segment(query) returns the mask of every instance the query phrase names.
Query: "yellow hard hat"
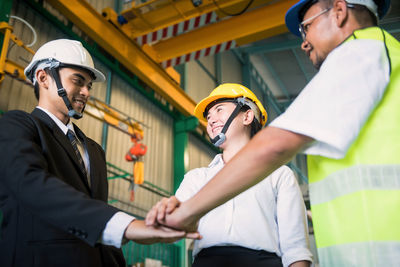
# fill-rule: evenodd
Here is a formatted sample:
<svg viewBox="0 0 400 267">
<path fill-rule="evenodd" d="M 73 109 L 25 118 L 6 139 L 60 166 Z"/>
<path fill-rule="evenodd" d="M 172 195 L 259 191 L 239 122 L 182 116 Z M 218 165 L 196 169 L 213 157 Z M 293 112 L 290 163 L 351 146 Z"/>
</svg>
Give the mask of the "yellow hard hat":
<svg viewBox="0 0 400 267">
<path fill-rule="evenodd" d="M 253 110 L 254 103 L 259 111 L 259 115 L 255 113 L 258 111 L 254 111 L 256 118 L 259 118 L 259 121 L 262 126 L 266 123 L 267 119 L 267 113 L 265 109 L 254 93 L 249 89 L 242 85 L 234 83 L 224 83 L 215 88 L 210 94 L 210 95 L 199 102 L 196 106 L 194 111 L 194 115 L 200 120 L 206 121 L 206 117 L 204 115 L 205 110 L 211 103 L 220 99 L 234 99 L 242 97 L 253 102 L 247 101 L 247 103 Z"/>
</svg>

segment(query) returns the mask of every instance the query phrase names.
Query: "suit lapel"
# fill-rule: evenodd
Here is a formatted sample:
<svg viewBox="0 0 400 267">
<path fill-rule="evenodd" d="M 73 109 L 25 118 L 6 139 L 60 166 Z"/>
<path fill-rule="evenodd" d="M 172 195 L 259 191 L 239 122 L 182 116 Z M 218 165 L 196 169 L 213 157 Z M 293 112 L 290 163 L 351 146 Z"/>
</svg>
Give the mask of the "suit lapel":
<svg viewBox="0 0 400 267">
<path fill-rule="evenodd" d="M 39 119 L 41 121 L 48 126 L 48 127 L 52 132 L 54 137 L 67 153 L 69 157 L 73 162 L 80 175 L 80 177 L 85 185 L 88 192 L 90 192 L 90 188 L 88 184 L 87 179 L 84 174 L 81 170 L 79 161 L 71 144 L 68 138 L 53 120 L 53 119 L 49 117 L 46 113 L 41 110 L 37 108 L 33 110 L 32 115 Z"/>
</svg>

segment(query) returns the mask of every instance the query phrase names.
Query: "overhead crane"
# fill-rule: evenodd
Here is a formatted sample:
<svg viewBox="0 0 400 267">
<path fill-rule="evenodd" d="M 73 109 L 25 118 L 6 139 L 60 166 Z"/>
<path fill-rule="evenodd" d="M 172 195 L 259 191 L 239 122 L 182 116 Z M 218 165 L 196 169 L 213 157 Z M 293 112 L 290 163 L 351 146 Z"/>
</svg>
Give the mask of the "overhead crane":
<svg viewBox="0 0 400 267">
<path fill-rule="evenodd" d="M 175 107 L 178 111 L 187 116 L 191 116 L 196 103 L 188 96 L 163 68 L 148 56 L 131 40 L 103 18 L 90 4 L 83 0 L 49 0 L 50 4 L 57 9 L 72 22 L 77 26 L 99 45 L 103 47 L 108 53 L 114 57 L 130 71 L 135 74 L 155 91 Z"/>
<path fill-rule="evenodd" d="M 196 103 L 182 90 L 177 82 L 158 63 L 163 59 L 173 57 L 183 53 L 206 47 L 213 43 L 219 42 L 229 39 L 239 38 L 243 40 L 247 37 L 253 37 L 262 33 L 271 35 L 285 31 L 284 18 L 285 11 L 297 0 L 284 0 L 256 8 L 239 16 L 225 19 L 219 22 L 180 36 L 174 37 L 154 45 L 144 51 L 132 39 L 132 34 L 127 34 L 110 23 L 89 4 L 83 0 L 48 0 L 49 3 L 80 28 L 92 39 L 114 57 L 130 71 L 136 75 L 185 116 L 191 116 Z M 216 11 L 216 6 L 209 1 L 204 1 L 204 7 L 197 9 L 197 13 L 193 12 L 194 6 L 178 6 L 182 2 L 191 2 L 189 1 L 171 1 L 176 3 L 174 8 L 187 15 L 181 16 L 180 20 L 186 19 L 191 16 L 195 16 L 203 12 L 209 12 L 213 7 Z M 248 1 L 230 0 L 215 0 L 222 7 L 226 7 L 229 2 L 236 5 L 245 3 Z M 180 21 L 176 19 L 164 20 L 152 27 L 156 29 Z M 152 16 L 158 12 L 170 7 L 161 5 L 156 9 L 148 13 Z M 206 125 L 204 122 L 200 122 L 204 129 Z M 150 30 L 144 29 L 141 34 Z M 144 18 L 144 14 L 136 18 Z M 267 3 L 271 1 L 263 1 Z"/>
<path fill-rule="evenodd" d="M 121 14 L 116 14 L 114 10 L 110 8 L 103 9 L 103 15 L 129 37 L 133 39 L 139 36 L 147 34 L 158 30 L 207 13 L 221 9 L 228 10 L 233 13 L 241 9 L 248 4 L 250 0 L 205 0 L 199 5 L 194 4 L 194 1 L 186 0 L 151 0 L 138 5 L 137 6 L 133 0 L 132 7 L 122 11 Z M 273 0 L 254 0 L 251 4 L 250 8 L 258 7 L 272 1 Z M 225 15 L 220 12 L 219 13 L 220 18 Z"/>
<path fill-rule="evenodd" d="M 240 39 L 243 44 L 247 38 L 254 39 L 249 37 L 262 34 L 262 38 L 270 37 L 287 31 L 284 19 L 285 11 L 289 9 L 297 0 L 288 0 L 286 1 L 280 1 L 271 5 L 267 5 L 245 13 L 239 16 L 220 21 L 220 22 L 205 26 L 172 38 L 158 42 L 151 46 L 147 45 L 143 48 L 148 54 L 153 56 L 153 58 L 156 62 L 160 62 L 195 51 L 209 47 L 224 42 L 237 39 Z"/>
</svg>

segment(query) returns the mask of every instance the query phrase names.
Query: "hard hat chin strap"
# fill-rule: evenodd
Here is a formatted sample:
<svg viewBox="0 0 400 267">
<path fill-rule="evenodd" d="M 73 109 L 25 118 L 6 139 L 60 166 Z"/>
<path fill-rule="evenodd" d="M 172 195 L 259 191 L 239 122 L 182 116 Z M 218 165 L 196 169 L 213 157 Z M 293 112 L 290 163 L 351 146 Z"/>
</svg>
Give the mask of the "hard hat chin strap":
<svg viewBox="0 0 400 267">
<path fill-rule="evenodd" d="M 245 99 L 243 98 L 239 98 L 235 100 L 237 104 L 235 109 L 234 110 L 231 114 L 224 126 L 221 132 L 215 137 L 211 139 L 211 143 L 212 142 L 214 146 L 218 147 L 222 145 L 225 141 L 226 140 L 226 136 L 225 133 L 227 132 L 228 128 L 232 122 L 234 118 L 238 115 L 241 109 L 245 104 Z"/>
<path fill-rule="evenodd" d="M 59 74 L 59 68 L 61 65 L 61 63 L 57 61 L 51 60 L 49 69 L 53 78 L 55 81 L 57 88 L 58 95 L 62 98 L 64 102 L 68 109 L 68 116 L 73 118 L 76 119 L 81 119 L 83 115 L 83 114 L 74 110 L 67 96 L 66 90 L 65 89 L 62 85 Z"/>
</svg>

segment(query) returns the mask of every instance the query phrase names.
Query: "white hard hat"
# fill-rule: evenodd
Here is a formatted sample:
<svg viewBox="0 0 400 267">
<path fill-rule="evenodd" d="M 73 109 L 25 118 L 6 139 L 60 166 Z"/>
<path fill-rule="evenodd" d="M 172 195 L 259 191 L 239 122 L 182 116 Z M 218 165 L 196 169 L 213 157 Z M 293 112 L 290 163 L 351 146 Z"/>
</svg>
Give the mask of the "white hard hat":
<svg viewBox="0 0 400 267">
<path fill-rule="evenodd" d="M 351 4 L 355 4 L 362 5 L 368 8 L 376 17 L 376 18 L 380 18 L 379 14 L 378 13 L 378 7 L 373 0 L 346 0 L 347 3 Z M 391 1 L 387 1 L 385 2 L 389 2 Z"/>
<path fill-rule="evenodd" d="M 29 65 L 25 68 L 24 73 L 27 78 L 33 83 L 35 83 L 36 78 L 35 78 L 37 70 L 44 69 L 50 67 L 50 60 L 55 60 L 63 64 L 70 66 L 76 66 L 80 68 L 86 69 L 93 73 L 95 77 L 93 82 L 101 82 L 105 81 L 105 76 L 99 70 L 95 69 L 94 64 L 92 58 L 87 50 L 83 46 L 81 42 L 73 40 L 65 39 L 58 39 L 46 43 L 39 48 L 33 57 Z"/>
</svg>

